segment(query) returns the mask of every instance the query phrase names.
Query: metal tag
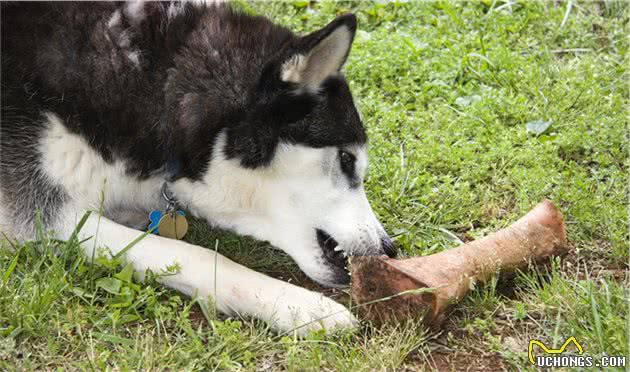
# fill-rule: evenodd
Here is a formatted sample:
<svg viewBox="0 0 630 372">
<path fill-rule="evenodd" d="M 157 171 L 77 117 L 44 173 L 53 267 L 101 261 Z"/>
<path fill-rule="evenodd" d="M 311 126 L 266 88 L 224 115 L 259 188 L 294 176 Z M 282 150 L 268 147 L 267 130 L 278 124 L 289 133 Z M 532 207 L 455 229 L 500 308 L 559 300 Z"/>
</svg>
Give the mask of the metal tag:
<svg viewBox="0 0 630 372">
<path fill-rule="evenodd" d="M 161 236 L 173 239 L 182 239 L 187 232 L 188 228 L 188 223 L 184 215 L 179 213 L 174 212 L 170 212 L 164 214 L 161 218 L 158 223 L 157 230 L 158 235 Z"/>
</svg>

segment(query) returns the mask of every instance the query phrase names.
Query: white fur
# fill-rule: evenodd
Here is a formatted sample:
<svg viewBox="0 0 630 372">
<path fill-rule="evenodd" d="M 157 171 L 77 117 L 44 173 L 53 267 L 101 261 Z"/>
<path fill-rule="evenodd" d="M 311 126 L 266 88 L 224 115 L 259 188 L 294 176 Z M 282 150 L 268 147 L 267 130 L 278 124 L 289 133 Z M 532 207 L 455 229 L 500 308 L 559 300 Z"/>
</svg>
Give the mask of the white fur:
<svg viewBox="0 0 630 372">
<path fill-rule="evenodd" d="M 167 19 L 170 21 L 184 14 L 185 12 L 187 1 L 177 1 L 170 4 L 167 10 Z"/>
<path fill-rule="evenodd" d="M 304 79 L 303 75 L 306 69 L 307 59 L 304 55 L 300 54 L 296 54 L 286 61 L 285 61 L 281 67 L 281 79 L 284 81 L 298 83 L 302 82 Z"/>
<path fill-rule="evenodd" d="M 151 177 L 142 181 L 128 175 L 124 165 L 120 160 L 116 159 L 113 164 L 109 164 L 97 153 L 90 146 L 81 136 L 69 132 L 63 124 L 60 118 L 54 114 L 48 113 L 49 128 L 40 145 L 42 157 L 41 164 L 47 175 L 55 184 L 62 185 L 66 193 L 76 209 L 99 210 L 101 201 L 101 190 L 105 198 L 102 207 L 105 211 L 115 209 L 148 209 L 160 206 L 161 201 L 159 191 L 163 181 L 162 177 Z"/>
<path fill-rule="evenodd" d="M 127 2 L 123 10 L 125 15 L 129 20 L 132 25 L 138 25 L 146 18 L 145 5 L 143 0 L 134 0 Z"/>
<path fill-rule="evenodd" d="M 108 32 L 106 32 L 106 36 L 110 41 L 113 35 L 113 41 L 118 47 L 122 49 L 125 56 L 134 66 L 136 68 L 140 68 L 141 64 L 141 51 L 132 48 L 132 28 L 123 29 L 122 15 L 121 10 L 115 10 L 107 21 Z M 132 25 L 138 25 L 145 16 L 144 13 L 144 3 L 139 1 L 127 3 L 123 9 L 124 13 Z"/>
<path fill-rule="evenodd" d="M 220 4 L 225 3 L 229 0 L 189 0 L 190 2 L 196 6 L 203 6 L 208 7 L 215 6 L 216 4 Z"/>
<path fill-rule="evenodd" d="M 122 30 L 124 31 L 120 31 L 120 33 L 118 37 L 118 46 L 121 48 L 129 48 L 131 45 L 131 36 L 129 30 Z"/>
<path fill-rule="evenodd" d="M 140 67 L 140 52 L 136 51 L 127 51 L 125 54 L 128 59 L 132 62 L 135 67 L 139 69 Z"/>
<path fill-rule="evenodd" d="M 108 26 L 109 28 L 113 28 L 121 26 L 122 20 L 122 18 L 120 10 L 116 10 L 112 15 L 108 21 Z"/>
<path fill-rule="evenodd" d="M 158 272 L 175 263 L 179 268 L 178 274 L 166 276 L 161 279 L 164 284 L 190 296 L 211 297 L 219 310 L 226 313 L 259 318 L 269 322 L 276 329 L 282 331 L 296 330 L 299 334 L 305 334 L 307 330 L 355 326 L 356 320 L 345 307 L 317 293 L 262 275 L 235 263 L 210 250 L 179 241 L 149 235 L 126 253 L 125 257 L 141 275 L 147 269 Z M 49 127 L 39 146 L 42 156 L 42 166 L 51 180 L 65 189 L 71 202 L 65 204 L 59 215 L 55 230 L 60 239 L 68 239 L 85 210 L 93 211 L 79 235 L 86 254 L 91 255 L 93 249 L 103 246 L 115 254 L 142 233 L 107 218 L 118 215 L 114 211 L 129 209 L 139 211 L 160 207 L 161 199 L 159 190 L 163 180 L 157 176 L 141 181 L 126 174 L 123 164 L 117 159 L 110 165 L 89 146 L 83 138 L 68 131 L 58 117 L 50 112 L 47 116 Z M 302 160 L 318 161 L 319 155 L 315 151 L 280 149 L 280 160 L 276 166 L 260 171 L 247 171 L 220 157 L 216 153 L 211 164 L 212 171 L 200 182 L 178 181 L 173 186 L 177 196 L 194 206 L 193 211 L 208 218 L 216 218 L 218 224 L 246 233 L 262 237 L 265 228 L 273 228 L 274 221 L 265 222 L 268 203 L 262 193 L 273 192 L 274 178 L 288 171 L 295 176 L 310 179 L 308 172 L 295 169 L 286 158 L 288 152 L 300 154 Z M 101 204 L 100 189 L 104 190 L 103 217 L 97 214 Z M 298 194 L 297 199 L 290 198 L 285 202 L 289 204 L 302 200 Z M 282 199 L 278 190 L 269 200 Z M 224 173 L 230 171 L 241 172 L 236 174 Z M 250 228 L 246 225 L 250 222 L 255 224 Z"/>
</svg>

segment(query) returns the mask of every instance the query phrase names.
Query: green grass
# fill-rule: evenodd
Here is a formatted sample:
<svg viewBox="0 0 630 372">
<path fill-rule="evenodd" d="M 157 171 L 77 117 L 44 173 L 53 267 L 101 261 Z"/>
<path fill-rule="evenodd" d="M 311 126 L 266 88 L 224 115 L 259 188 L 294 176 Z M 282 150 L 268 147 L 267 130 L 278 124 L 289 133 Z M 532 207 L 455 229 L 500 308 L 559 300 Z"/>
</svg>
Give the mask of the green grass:
<svg viewBox="0 0 630 372">
<path fill-rule="evenodd" d="M 239 3 L 248 11 L 265 15 L 297 31 L 308 32 L 326 24 L 336 15 L 351 10 L 359 17 L 359 29 L 345 72 L 370 137 L 370 168 L 366 186 L 372 205 L 404 255 L 426 255 L 459 245 L 457 241 L 480 237 L 517 219 L 544 197 L 550 199 L 563 210 L 574 255 L 555 261 L 550 270 L 521 273 L 512 282 L 496 281 L 477 289 L 456 308 L 440 334 L 430 334 L 416 324 L 378 330 L 368 326 L 356 332 L 327 336 L 315 334 L 304 340 L 276 336 L 262 323 L 216 316 L 210 307 L 205 314 L 196 302 L 161 287 L 151 277 L 147 284 L 134 283 L 120 262 L 101 259 L 93 267 L 77 254 L 77 241 L 59 242 L 45 237 L 0 254 L 0 369 L 123 369 L 366 370 L 427 369 L 446 360 L 454 370 L 494 362 L 511 369 L 527 369 L 527 342 L 534 337 L 556 347 L 573 334 L 591 356 L 629 354 L 628 200 L 628 4 L 623 2 L 577 2 L 567 14 L 567 2 L 524 2 L 484 1 L 476 2 L 401 2 L 397 3 L 341 2 Z M 290 259 L 252 240 L 210 230 L 197 221 L 187 240 L 213 248 L 218 239 L 221 253 L 260 271 L 304 282 Z M 551 122 L 549 128 L 539 136 L 525 130 L 528 122 Z"/>
</svg>

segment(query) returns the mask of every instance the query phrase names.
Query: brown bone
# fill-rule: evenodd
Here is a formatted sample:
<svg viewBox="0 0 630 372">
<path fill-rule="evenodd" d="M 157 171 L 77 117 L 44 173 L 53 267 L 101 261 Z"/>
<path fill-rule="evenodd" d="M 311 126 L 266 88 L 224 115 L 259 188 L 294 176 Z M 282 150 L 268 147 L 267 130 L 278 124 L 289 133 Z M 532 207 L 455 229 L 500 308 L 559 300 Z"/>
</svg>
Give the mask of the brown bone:
<svg viewBox="0 0 630 372">
<path fill-rule="evenodd" d="M 408 318 L 422 319 L 435 329 L 440 326 L 448 310 L 465 296 L 473 284 L 478 282 L 483 283 L 497 272 L 510 272 L 527 267 L 530 262 L 545 262 L 550 256 L 563 255 L 568 251 L 562 215 L 551 202 L 544 200 L 526 215 L 510 226 L 482 238 L 455 248 L 431 255 L 398 260 L 384 256 L 378 257 L 353 257 L 351 262 L 352 282 L 352 297 L 358 305 L 364 319 L 381 322 L 398 321 Z M 419 288 L 433 288 L 430 292 L 424 291 L 396 296 L 392 295 Z M 393 297 L 383 301 L 376 301 L 388 297 Z"/>
</svg>

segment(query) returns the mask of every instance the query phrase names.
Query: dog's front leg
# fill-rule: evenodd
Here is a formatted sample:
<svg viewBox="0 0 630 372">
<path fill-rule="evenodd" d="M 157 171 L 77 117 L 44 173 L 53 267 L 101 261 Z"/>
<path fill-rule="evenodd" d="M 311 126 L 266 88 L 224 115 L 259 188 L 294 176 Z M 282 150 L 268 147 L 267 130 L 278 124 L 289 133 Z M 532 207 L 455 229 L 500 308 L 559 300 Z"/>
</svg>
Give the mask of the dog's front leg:
<svg viewBox="0 0 630 372">
<path fill-rule="evenodd" d="M 176 264 L 179 268 L 178 274 L 164 276 L 159 280 L 164 284 L 189 296 L 199 296 L 204 299 L 211 297 L 219 311 L 229 314 L 254 317 L 267 321 L 275 330 L 284 331 L 296 330 L 301 335 L 310 330 L 323 329 L 329 330 L 342 327 L 353 327 L 356 323 L 356 319 L 345 307 L 322 295 L 258 273 L 234 262 L 213 251 L 183 242 L 149 234 L 125 253 L 125 259 L 131 263 L 136 271 L 141 275 L 148 269 L 159 274 L 170 265 Z M 79 233 L 85 253 L 89 256 L 94 248 L 107 247 L 114 255 L 143 233 L 92 213 Z M 80 213 L 69 213 L 61 227 L 60 238 L 65 239 L 69 238 L 81 215 Z"/>
</svg>

